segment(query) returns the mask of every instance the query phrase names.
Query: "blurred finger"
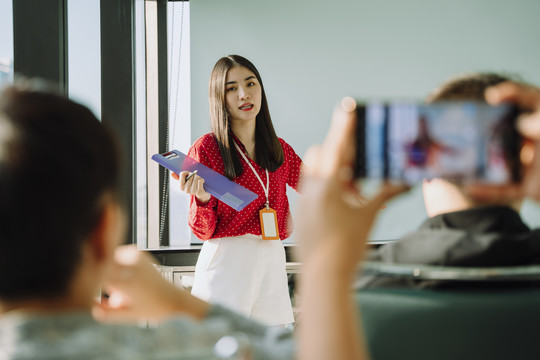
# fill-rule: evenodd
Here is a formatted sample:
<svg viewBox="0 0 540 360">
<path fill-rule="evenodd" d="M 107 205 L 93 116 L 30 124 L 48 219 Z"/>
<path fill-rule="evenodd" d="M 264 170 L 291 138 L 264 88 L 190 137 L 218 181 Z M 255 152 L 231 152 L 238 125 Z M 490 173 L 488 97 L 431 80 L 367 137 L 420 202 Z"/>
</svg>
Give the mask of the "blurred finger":
<svg viewBox="0 0 540 360">
<path fill-rule="evenodd" d="M 189 172 L 187 171 L 183 171 L 179 173 L 180 187 L 183 191 L 185 189 L 186 179 L 189 174 Z"/>
<path fill-rule="evenodd" d="M 114 264 L 111 268 L 106 279 L 105 280 L 103 285 L 108 288 L 106 289 L 110 293 L 112 288 L 121 287 L 125 284 L 129 284 L 129 282 L 134 280 L 135 275 L 128 266 L 118 264 Z"/>
<path fill-rule="evenodd" d="M 406 185 L 396 185 L 388 183 L 384 183 L 381 187 L 377 193 L 366 205 L 366 207 L 370 207 L 374 208 L 378 210 L 382 208 L 385 203 L 395 197 L 403 193 L 409 191 L 410 187 Z"/>
<path fill-rule="evenodd" d="M 190 187 L 191 194 L 195 194 L 194 195 L 199 193 L 200 186 L 199 186 L 201 178 L 194 178 L 198 176 L 195 175 L 193 180 L 191 184 L 191 189 Z"/>
<path fill-rule="evenodd" d="M 129 308 L 121 309 L 116 308 L 116 309 L 111 308 L 106 305 L 100 304 L 96 304 L 92 309 L 93 318 L 102 323 L 123 323 L 127 324 L 136 322 L 138 319 Z"/>
<path fill-rule="evenodd" d="M 525 195 L 537 201 L 540 201 L 540 142 L 536 142 L 534 145 L 534 152 L 531 163 L 526 169 L 524 184 L 524 191 Z"/>
<path fill-rule="evenodd" d="M 306 152 L 303 159 L 303 168 L 301 172 L 302 173 L 307 175 L 308 174 L 316 173 L 316 167 L 321 165 L 320 156 L 322 149 L 321 145 L 314 145 L 309 148 Z"/>
<path fill-rule="evenodd" d="M 189 190 L 189 193 L 192 194 L 197 194 L 199 186 L 198 185 L 198 184 L 201 179 L 199 176 L 195 175 L 192 178 L 187 181 L 186 186 Z"/>
<path fill-rule="evenodd" d="M 477 202 L 486 203 L 493 203 L 508 202 L 519 198 L 524 195 L 524 190 L 521 184 L 494 185 L 478 184 L 472 184 L 465 187 L 467 195 Z"/>
<path fill-rule="evenodd" d="M 530 138 L 540 140 L 540 89 L 529 85 L 512 82 L 506 82 L 487 89 L 485 95 L 488 102 L 495 105 L 505 102 L 510 102 L 515 104 L 521 109 L 533 113 L 522 114 L 519 119 L 518 124 L 518 128 L 523 135 Z"/>
<path fill-rule="evenodd" d="M 188 175 L 185 179 L 185 182 L 187 187 L 191 187 L 200 177 L 198 175 L 194 174 L 195 175 L 189 174 Z"/>
<path fill-rule="evenodd" d="M 139 261 L 140 258 L 144 256 L 145 253 L 139 251 L 135 245 L 123 245 L 125 246 L 120 246 L 116 249 L 114 254 L 114 258 L 117 264 L 132 265 Z"/>
<path fill-rule="evenodd" d="M 505 82 L 498 85 L 488 88 L 485 93 L 486 101 L 491 104 L 499 104 L 503 102 L 510 102 L 514 103 L 524 110 L 538 110 L 540 106 L 540 90 L 537 88 L 529 85 L 512 82 Z"/>
<path fill-rule="evenodd" d="M 525 115 L 520 117 L 518 121 L 518 130 L 526 137 L 536 140 L 540 140 L 540 111 L 530 114 Z"/>
<path fill-rule="evenodd" d="M 171 178 L 172 176 L 175 180 L 179 180 L 179 175 L 173 172 L 171 172 Z"/>
<path fill-rule="evenodd" d="M 199 178 L 197 182 L 197 193 L 200 194 L 206 191 L 204 188 L 204 184 L 205 182 L 203 178 Z"/>
<path fill-rule="evenodd" d="M 345 192 L 344 201 L 352 208 L 358 208 L 366 206 L 369 202 L 369 199 L 366 198 L 360 194 L 356 192 L 354 192 L 351 188 L 351 190 L 346 193 Z"/>
</svg>

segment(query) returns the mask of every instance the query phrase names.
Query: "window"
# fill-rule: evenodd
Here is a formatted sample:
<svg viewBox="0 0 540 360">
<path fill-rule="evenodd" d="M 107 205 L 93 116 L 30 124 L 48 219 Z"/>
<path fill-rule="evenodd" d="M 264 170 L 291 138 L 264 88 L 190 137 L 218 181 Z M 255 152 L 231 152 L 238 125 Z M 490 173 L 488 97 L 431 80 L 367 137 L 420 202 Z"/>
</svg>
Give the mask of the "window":
<svg viewBox="0 0 540 360">
<path fill-rule="evenodd" d="M 135 141 L 136 145 L 136 185 L 135 189 L 136 193 L 136 213 L 134 217 L 136 224 L 136 232 L 137 236 L 136 240 L 138 248 L 147 248 L 147 203 L 146 154 L 146 85 L 145 76 L 146 72 L 145 67 L 146 50 L 145 43 L 145 0 L 137 0 L 135 4 L 135 55 L 136 63 L 135 68 L 136 74 L 135 78 L 136 96 L 136 137 Z"/>
<path fill-rule="evenodd" d="M 0 87 L 12 82 L 13 80 L 13 18 L 12 1 L 2 1 L 0 4 Z"/>
<path fill-rule="evenodd" d="M 189 197 L 180 191 L 175 181 L 169 181 L 169 173 L 149 159 L 154 153 L 176 149 L 186 153 L 191 143 L 190 124 L 190 104 L 189 1 L 137 1 L 136 6 L 136 74 L 137 100 L 136 137 L 137 149 L 136 159 L 137 163 L 136 185 L 137 191 L 137 243 L 139 248 L 155 248 L 161 246 L 182 246 L 191 244 L 191 232 L 187 224 Z"/>
<path fill-rule="evenodd" d="M 185 1 L 168 2 L 168 29 L 167 33 L 168 39 L 169 79 L 168 83 L 169 93 L 169 149 L 178 149 L 186 154 L 191 144 L 190 80 L 189 23 L 189 2 Z M 192 236 L 187 222 L 188 216 L 189 196 L 182 192 L 176 182 L 170 182 L 169 198 L 169 233 L 170 245 L 190 245 Z"/>
<path fill-rule="evenodd" d="M 68 0 L 68 64 L 68 74 L 69 97 L 76 101 L 81 103 L 90 108 L 99 119 L 101 112 L 101 76 L 100 19 L 100 0 Z"/>
</svg>

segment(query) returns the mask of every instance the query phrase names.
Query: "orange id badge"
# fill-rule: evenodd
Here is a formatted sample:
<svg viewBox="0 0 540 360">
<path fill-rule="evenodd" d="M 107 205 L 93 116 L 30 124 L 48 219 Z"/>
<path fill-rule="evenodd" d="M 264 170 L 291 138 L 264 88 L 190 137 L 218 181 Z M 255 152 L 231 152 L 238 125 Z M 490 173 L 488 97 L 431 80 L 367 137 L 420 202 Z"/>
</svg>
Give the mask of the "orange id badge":
<svg viewBox="0 0 540 360">
<path fill-rule="evenodd" d="M 271 208 L 262 208 L 259 212 L 262 234 L 262 240 L 279 240 L 279 232 L 277 219 L 277 215 L 275 210 Z"/>
</svg>

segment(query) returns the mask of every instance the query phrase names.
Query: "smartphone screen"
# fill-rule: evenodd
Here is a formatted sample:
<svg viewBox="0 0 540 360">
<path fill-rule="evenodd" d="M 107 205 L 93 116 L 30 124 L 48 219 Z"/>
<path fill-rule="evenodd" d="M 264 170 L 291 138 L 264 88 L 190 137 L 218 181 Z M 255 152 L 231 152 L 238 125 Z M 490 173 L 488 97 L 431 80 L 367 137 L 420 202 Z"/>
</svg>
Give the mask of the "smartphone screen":
<svg viewBox="0 0 540 360">
<path fill-rule="evenodd" d="M 443 178 L 464 182 L 471 181 L 479 181 L 498 184 L 518 181 L 520 177 L 519 155 L 521 140 L 515 128 L 515 120 L 518 113 L 514 107 L 509 105 L 491 106 L 483 103 L 467 102 L 443 102 L 431 104 L 399 103 L 378 103 L 358 104 L 357 153 L 355 172 L 357 178 L 395 179 L 410 184 L 419 183 L 422 179 Z"/>
</svg>

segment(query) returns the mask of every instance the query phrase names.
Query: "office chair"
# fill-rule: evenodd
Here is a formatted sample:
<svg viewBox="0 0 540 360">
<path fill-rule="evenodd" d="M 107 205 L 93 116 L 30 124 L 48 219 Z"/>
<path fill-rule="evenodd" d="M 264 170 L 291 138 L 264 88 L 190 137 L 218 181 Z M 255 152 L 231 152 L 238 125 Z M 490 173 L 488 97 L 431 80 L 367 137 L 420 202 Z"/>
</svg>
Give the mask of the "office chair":
<svg viewBox="0 0 540 360">
<path fill-rule="evenodd" d="M 356 294 L 367 344 L 372 360 L 397 359 L 432 360 L 481 359 L 540 359 L 540 287 L 492 287 L 475 289 L 472 282 L 519 281 L 523 283 L 540 279 L 540 266 L 493 268 L 449 268 L 430 266 L 373 265 L 368 263 L 365 272 L 420 279 L 442 279 L 468 283 L 464 290 L 455 285 L 450 289 L 405 289 L 377 288 L 360 290 Z"/>
</svg>

